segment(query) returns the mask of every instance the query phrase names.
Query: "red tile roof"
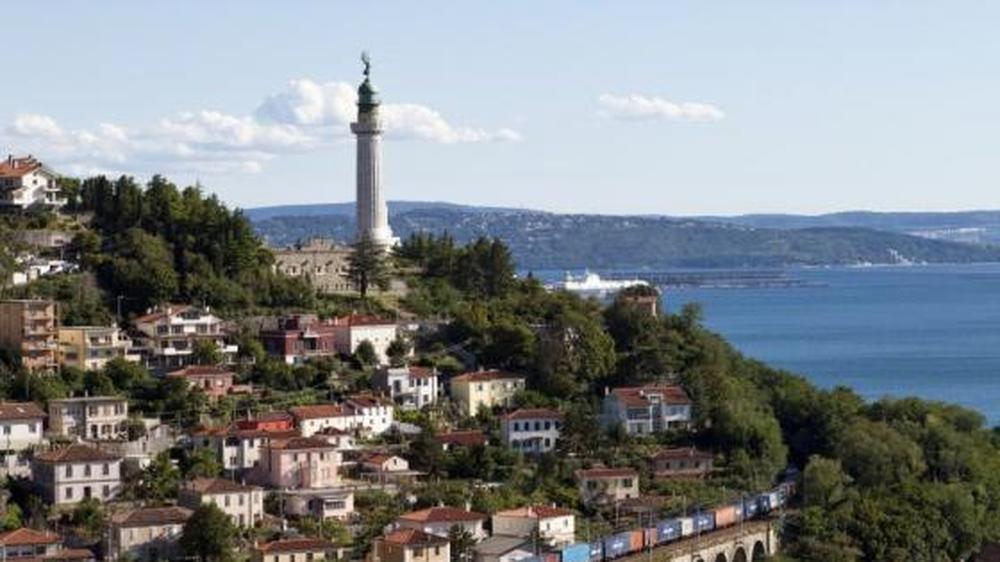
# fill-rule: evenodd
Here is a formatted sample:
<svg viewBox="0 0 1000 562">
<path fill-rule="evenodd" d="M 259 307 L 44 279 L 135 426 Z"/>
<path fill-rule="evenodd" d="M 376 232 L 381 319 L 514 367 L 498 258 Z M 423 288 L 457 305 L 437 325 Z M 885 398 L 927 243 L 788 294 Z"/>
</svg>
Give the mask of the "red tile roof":
<svg viewBox="0 0 1000 562">
<path fill-rule="evenodd" d="M 486 444 L 487 438 L 483 431 L 475 430 L 469 431 L 457 431 L 435 435 L 435 441 L 442 445 L 444 444 L 464 446 L 472 446 Z"/>
<path fill-rule="evenodd" d="M 350 315 L 348 316 L 338 317 L 331 319 L 330 324 L 338 326 L 393 326 L 397 323 L 392 320 L 369 315 Z"/>
<path fill-rule="evenodd" d="M 399 516 L 399 519 L 407 521 L 430 523 L 439 522 L 463 522 L 484 520 L 488 517 L 483 514 L 452 507 L 434 507 L 405 514 Z"/>
<path fill-rule="evenodd" d="M 38 405 L 33 402 L 27 402 L 23 403 L 17 402 L 0 402 L 0 420 L 24 420 L 29 419 L 44 418 L 46 414 Z"/>
<path fill-rule="evenodd" d="M 133 323 L 151 323 L 173 315 L 179 314 L 194 307 L 190 305 L 168 305 L 158 310 L 136 318 Z"/>
<path fill-rule="evenodd" d="M 661 450 L 652 457 L 654 459 L 682 459 L 686 458 L 703 459 L 710 459 L 714 458 L 713 453 L 698 450 L 693 447 L 685 447 L 683 448 L 673 448 Z"/>
<path fill-rule="evenodd" d="M 448 539 L 430 534 L 418 529 L 406 528 L 401 528 L 384 535 L 383 539 L 387 542 L 394 544 L 406 546 L 430 545 L 447 543 Z"/>
<path fill-rule="evenodd" d="M 612 394 L 625 405 L 631 407 L 644 407 L 652 404 L 649 400 L 649 395 L 658 395 L 662 396 L 662 402 L 666 404 L 675 404 L 682 405 L 691 404 L 690 398 L 686 392 L 682 387 L 674 385 L 650 385 L 639 387 L 628 387 L 616 388 L 612 390 Z"/>
<path fill-rule="evenodd" d="M 538 505 L 540 506 L 527 506 L 496 512 L 494 516 L 501 516 L 534 519 L 544 519 L 574 515 L 573 511 L 569 509 L 552 506 Z"/>
<path fill-rule="evenodd" d="M 324 439 L 313 437 L 294 437 L 289 439 L 272 441 L 271 446 L 272 449 L 285 450 L 324 449 L 331 449 L 335 447 Z"/>
<path fill-rule="evenodd" d="M 267 553 L 310 552 L 315 552 L 332 550 L 336 548 L 332 542 L 321 539 L 306 537 L 292 538 L 281 539 L 262 544 L 257 548 L 260 552 Z"/>
<path fill-rule="evenodd" d="M 314 405 L 296 406 L 288 409 L 292 416 L 299 420 L 326 418 L 343 416 L 350 414 L 343 405 L 337 404 L 318 404 Z"/>
<path fill-rule="evenodd" d="M 76 462 L 90 462 L 113 461 L 121 460 L 121 457 L 108 452 L 93 448 L 80 444 L 73 444 L 63 448 L 50 450 L 40 454 L 36 454 L 34 458 L 36 461 L 53 463 Z"/>
<path fill-rule="evenodd" d="M 345 404 L 350 407 L 357 409 L 392 405 L 392 402 L 382 397 L 369 394 L 357 394 L 347 397 Z"/>
<path fill-rule="evenodd" d="M 21 158 L 6 158 L 0 161 L 0 177 L 9 178 L 21 177 L 31 172 L 42 168 L 42 163 L 30 156 Z"/>
<path fill-rule="evenodd" d="M 546 419 L 552 419 L 559 420 L 563 419 L 563 415 L 556 410 L 544 408 L 535 408 L 531 409 L 523 408 L 514 411 L 505 415 L 503 419 L 512 420 L 523 420 Z"/>
<path fill-rule="evenodd" d="M 630 468 L 614 468 L 599 467 L 588 469 L 580 469 L 575 472 L 575 476 L 579 479 L 600 479 L 609 478 L 632 477 L 637 477 L 637 470 Z"/>
<path fill-rule="evenodd" d="M 496 380 L 519 379 L 523 379 L 526 377 L 496 370 L 491 370 L 487 371 L 467 372 L 452 378 L 450 382 L 483 382 Z"/>
<path fill-rule="evenodd" d="M 410 376 L 417 378 L 432 378 L 438 375 L 433 368 L 429 367 L 417 366 L 409 366 L 408 369 Z"/>
<path fill-rule="evenodd" d="M 62 540 L 61 536 L 55 533 L 22 527 L 22 528 L 0 533 L 0 545 L 7 546 L 39 545 L 60 543 Z"/>
<path fill-rule="evenodd" d="M 136 509 L 118 516 L 113 521 L 121 527 L 139 527 L 156 526 L 185 523 L 190 517 L 193 511 L 184 507 L 174 506 L 150 508 L 144 508 Z"/>
<path fill-rule="evenodd" d="M 218 366 L 204 365 L 192 365 L 181 369 L 169 372 L 167 376 L 187 377 L 190 376 L 211 376 L 215 375 L 222 376 L 231 376 L 236 375 L 234 371 L 230 369 Z"/>
<path fill-rule="evenodd" d="M 223 478 L 196 478 L 190 481 L 182 483 L 182 488 L 204 494 L 242 493 L 254 491 L 257 488 L 240 484 Z"/>
</svg>

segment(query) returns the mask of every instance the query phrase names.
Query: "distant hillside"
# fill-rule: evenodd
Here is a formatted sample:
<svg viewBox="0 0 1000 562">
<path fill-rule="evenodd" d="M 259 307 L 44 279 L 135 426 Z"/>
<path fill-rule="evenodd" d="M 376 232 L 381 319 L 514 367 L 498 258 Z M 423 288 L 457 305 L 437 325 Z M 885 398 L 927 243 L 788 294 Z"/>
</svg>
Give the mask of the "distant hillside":
<svg viewBox="0 0 1000 562">
<path fill-rule="evenodd" d="M 276 217 L 305 217 L 339 215 L 352 217 L 356 211 L 354 202 L 341 203 L 289 205 L 260 207 L 245 210 L 246 215 L 253 221 L 265 220 Z M 387 203 L 390 216 L 415 210 L 434 209 L 444 209 L 487 212 L 531 212 L 530 210 L 499 207 L 477 207 L 444 202 L 398 201 L 391 201 Z"/>
<path fill-rule="evenodd" d="M 1000 244 L 1000 211 L 928 212 L 870 212 L 857 211 L 818 215 L 756 214 L 726 217 L 708 216 L 699 219 L 764 228 L 796 229 L 815 227 L 859 227 L 903 233 L 938 239 L 985 244 Z"/>
<path fill-rule="evenodd" d="M 766 267 L 793 265 L 926 262 L 931 263 L 1000 261 L 1000 247 L 966 244 L 856 227 L 764 228 L 714 221 L 645 216 L 571 215 L 509 209 L 481 208 L 429 203 L 406 203 L 408 210 L 391 203 L 391 223 L 396 234 L 404 237 L 415 231 L 449 232 L 460 242 L 482 235 L 498 236 L 508 242 L 521 268 L 538 269 L 705 267 Z M 335 205 L 337 212 L 290 215 L 259 214 L 257 209 L 248 213 L 259 233 L 272 245 L 286 245 L 311 236 L 325 236 L 348 241 L 354 233 L 353 205 Z"/>
</svg>

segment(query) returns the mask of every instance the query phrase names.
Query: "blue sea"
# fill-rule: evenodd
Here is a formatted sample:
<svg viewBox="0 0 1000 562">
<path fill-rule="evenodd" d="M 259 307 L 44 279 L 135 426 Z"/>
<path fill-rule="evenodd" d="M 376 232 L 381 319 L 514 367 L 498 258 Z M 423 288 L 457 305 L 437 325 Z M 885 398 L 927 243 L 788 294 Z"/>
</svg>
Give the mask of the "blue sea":
<svg viewBox="0 0 1000 562">
<path fill-rule="evenodd" d="M 846 384 L 867 399 L 909 395 L 961 404 L 982 412 L 990 425 L 1000 425 L 1000 264 L 797 269 L 787 270 L 786 275 L 804 282 L 804 286 L 776 288 L 682 288 L 665 290 L 666 309 L 675 311 L 688 302 L 702 303 L 706 326 L 722 334 L 747 355 L 803 375 L 825 388 Z"/>
</svg>

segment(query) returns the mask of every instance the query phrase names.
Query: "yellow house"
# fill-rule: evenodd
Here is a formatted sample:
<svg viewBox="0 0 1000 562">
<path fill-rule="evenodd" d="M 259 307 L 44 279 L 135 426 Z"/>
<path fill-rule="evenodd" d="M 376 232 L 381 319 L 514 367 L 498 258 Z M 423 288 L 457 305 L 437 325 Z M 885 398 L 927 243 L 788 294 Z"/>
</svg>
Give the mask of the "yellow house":
<svg viewBox="0 0 1000 562">
<path fill-rule="evenodd" d="M 59 326 L 58 333 L 62 365 L 74 367 L 84 370 L 100 370 L 112 359 L 120 357 L 133 362 L 139 361 L 139 355 L 131 353 L 132 341 L 115 326 Z"/>
<path fill-rule="evenodd" d="M 447 538 L 430 534 L 418 529 L 402 528 L 391 532 L 381 537 L 376 538 L 368 557 L 368 562 L 450 562 L 450 544 Z"/>
<path fill-rule="evenodd" d="M 450 382 L 450 394 L 452 398 L 467 415 L 474 416 L 483 408 L 491 408 L 495 406 L 509 406 L 515 394 L 525 389 L 525 378 L 520 376 L 495 370 L 466 373 L 452 378 Z"/>
</svg>

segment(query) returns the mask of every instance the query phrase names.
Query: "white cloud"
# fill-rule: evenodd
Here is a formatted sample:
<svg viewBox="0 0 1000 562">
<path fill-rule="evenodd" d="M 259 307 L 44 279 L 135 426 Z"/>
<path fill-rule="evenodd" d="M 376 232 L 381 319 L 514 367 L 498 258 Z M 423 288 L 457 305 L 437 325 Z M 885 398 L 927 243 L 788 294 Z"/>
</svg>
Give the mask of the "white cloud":
<svg viewBox="0 0 1000 562">
<path fill-rule="evenodd" d="M 345 136 L 349 133 L 347 127 L 355 116 L 357 96 L 354 87 L 344 82 L 327 82 L 321 84 L 308 79 L 297 79 L 289 82 L 288 87 L 282 92 L 267 97 L 256 111 L 257 118 L 265 122 L 281 123 L 305 127 L 335 126 L 335 130 L 329 132 L 335 136 L 339 130 Z M 381 111 L 387 135 L 403 138 L 414 138 L 449 144 L 521 140 L 520 134 L 506 127 L 493 131 L 485 129 L 451 125 L 438 111 L 423 105 L 408 103 L 395 104 L 387 103 L 382 106 Z"/>
<path fill-rule="evenodd" d="M 282 154 L 307 153 L 350 138 L 349 124 L 356 113 L 356 89 L 343 81 L 321 83 L 307 79 L 291 80 L 283 91 L 267 96 L 252 115 L 240 116 L 213 110 L 185 111 L 161 117 L 151 125 L 132 127 L 103 123 L 88 129 L 66 130 L 51 116 L 29 113 L 17 115 L 0 135 L 0 144 L 7 152 L 33 153 L 71 174 L 116 173 L 150 174 L 159 172 L 200 174 L 255 173 L 263 169 L 266 162 Z M 417 104 L 384 104 L 382 110 L 387 135 L 402 138 L 412 138 L 447 144 L 520 140 L 519 133 L 507 128 L 492 130 L 452 125 L 436 110 Z"/>
<path fill-rule="evenodd" d="M 603 94 L 597 98 L 602 108 L 601 113 L 609 117 L 626 120 L 642 120 L 663 119 L 677 121 L 700 122 L 712 122 L 722 120 L 725 115 L 723 111 L 714 105 L 696 102 L 686 102 L 676 103 L 661 97 L 640 95 L 636 94 L 626 95 Z"/>
</svg>

